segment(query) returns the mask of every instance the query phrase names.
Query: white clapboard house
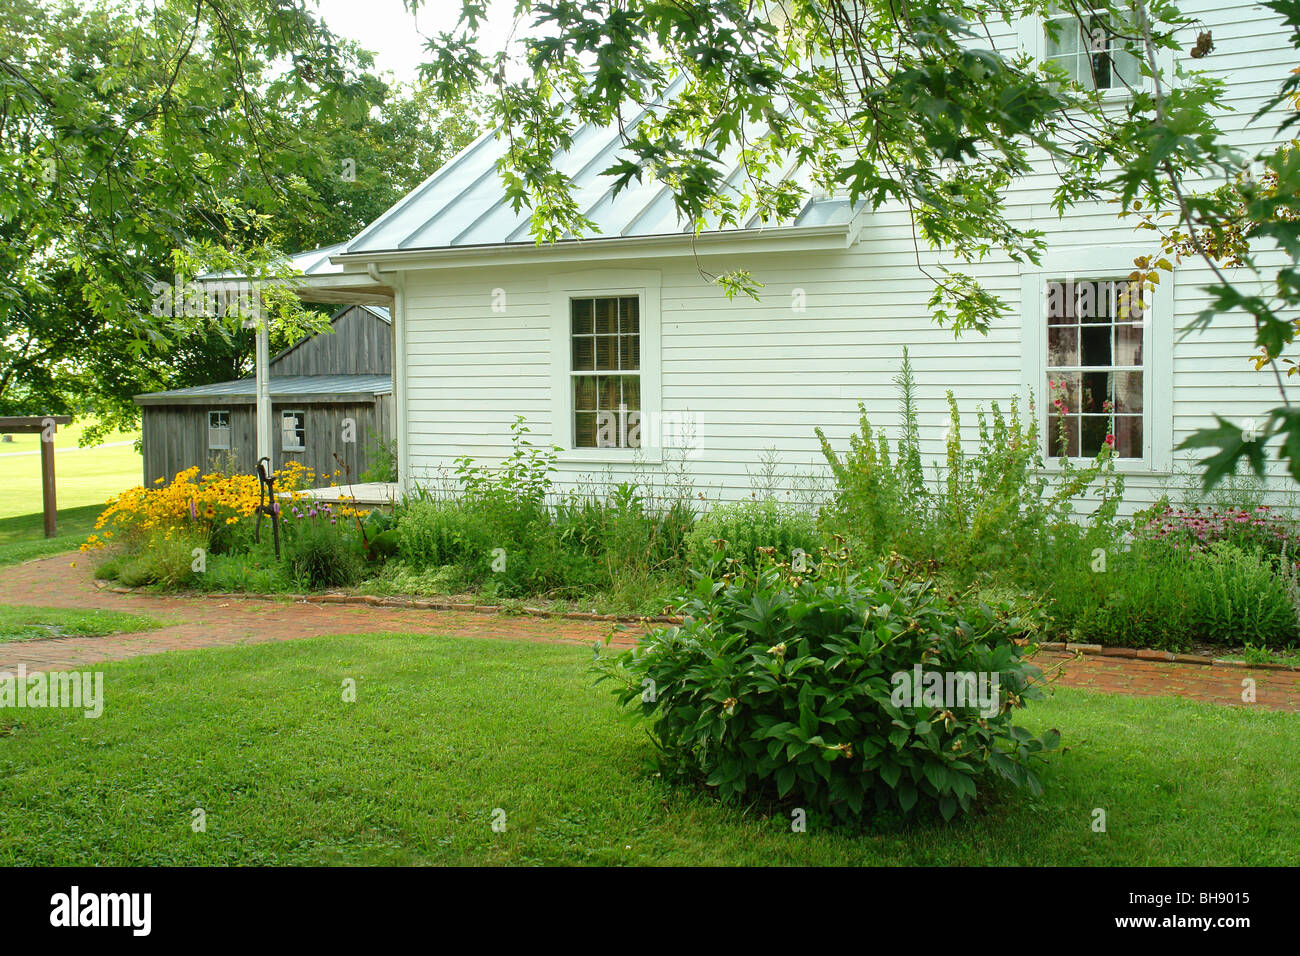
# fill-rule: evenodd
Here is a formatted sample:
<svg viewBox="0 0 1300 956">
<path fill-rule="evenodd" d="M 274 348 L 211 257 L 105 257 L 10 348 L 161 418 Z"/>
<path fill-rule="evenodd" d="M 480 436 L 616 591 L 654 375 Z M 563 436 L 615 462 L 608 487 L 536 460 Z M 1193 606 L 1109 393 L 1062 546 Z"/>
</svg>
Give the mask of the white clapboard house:
<svg viewBox="0 0 1300 956">
<path fill-rule="evenodd" d="M 902 208 L 855 209 L 841 196 L 814 197 L 792 220 L 690 235 L 662 187 L 636 184 L 616 195 L 601 171 L 611 164 L 620 141 L 613 129 L 583 127 L 558 163 L 577 183 L 577 198 L 600 234 L 538 246 L 530 236 L 526 209 L 516 214 L 505 199 L 495 166 L 504 146 L 493 134 L 480 138 L 352 240 L 319 252 L 330 264 L 306 278 L 313 299 L 392 305 L 396 430 L 401 481 L 416 484 L 465 455 L 490 463 L 508 453 L 513 420 L 524 415 L 536 443 L 560 445 L 558 481 L 571 484 L 593 475 L 665 474 L 687 445 L 687 468 L 699 489 L 730 498 L 748 495 L 760 457 L 773 448 L 788 472 L 820 461 L 815 425 L 843 448 L 864 401 L 874 424 L 897 425 L 895 374 L 908 345 L 919 385 L 923 440 L 938 457 L 947 427 L 946 390 L 952 389 L 971 426 L 976 407 L 1034 394 L 1047 433 L 1047 381 L 1068 381 L 1072 399 L 1070 453 L 1090 456 L 1106 436 L 1105 401 L 1116 414 L 1115 441 L 1131 505 L 1154 499 L 1191 460 L 1174 448 L 1215 413 L 1245 422 L 1279 403 L 1273 377 L 1253 369 L 1253 329 L 1245 316 L 1221 316 L 1205 334 L 1179 335 L 1201 309 L 1210 273 L 1200 262 L 1186 261 L 1161 283 L 1139 318 L 1115 306 L 1136 255 L 1154 251 L 1146 238 L 1105 203 L 1077 209 L 1061 220 L 1049 205 L 1055 179 L 1048 165 L 1009 195 L 1013 216 L 1046 232 L 1050 251 L 1040 267 L 994 257 L 968 268 L 1014 307 L 986 335 L 955 336 L 933 322 L 926 303 L 932 287 L 917 266 L 909 220 Z M 1186 7 L 1203 21 L 1185 37 L 1183 66 L 1218 73 L 1230 87 L 1222 126 L 1241 147 L 1256 150 L 1273 142 L 1273 128 L 1247 120 L 1296 65 L 1277 18 L 1248 0 L 1192 0 Z M 1069 33 L 1054 44 L 1036 19 L 1013 27 L 990 23 L 996 43 L 1057 57 L 1086 77 L 1091 60 Z M 763 286 L 761 300 L 727 299 L 706 275 L 748 269 Z M 1097 73 L 1102 87 L 1137 68 L 1117 49 Z M 1214 52 L 1192 61 L 1188 54 L 1201 30 L 1212 31 Z M 1069 304 L 1082 293 L 1098 304 L 1081 318 Z"/>
</svg>

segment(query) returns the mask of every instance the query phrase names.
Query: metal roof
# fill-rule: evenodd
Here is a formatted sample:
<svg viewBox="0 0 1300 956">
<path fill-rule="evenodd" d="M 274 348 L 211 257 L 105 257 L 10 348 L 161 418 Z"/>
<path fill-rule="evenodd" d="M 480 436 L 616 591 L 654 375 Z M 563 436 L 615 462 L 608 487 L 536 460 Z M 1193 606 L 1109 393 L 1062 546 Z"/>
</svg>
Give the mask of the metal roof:
<svg viewBox="0 0 1300 956">
<path fill-rule="evenodd" d="M 326 400 L 333 396 L 362 394 L 379 395 L 392 393 L 392 379 L 386 375 L 351 375 L 277 376 L 270 377 L 270 391 L 272 398 L 289 397 L 320 397 Z M 205 399 L 244 398 L 251 400 L 256 398 L 256 381 L 253 377 L 174 390 L 147 393 L 135 396 L 136 404 L 161 405 Z"/>
<path fill-rule="evenodd" d="M 329 258 L 346 250 L 347 243 L 343 242 L 292 255 L 289 259 L 290 265 L 297 271 L 305 275 L 341 274 L 343 270 L 342 266 L 333 264 Z"/>
<path fill-rule="evenodd" d="M 505 196 L 497 165 L 508 145 L 492 131 L 478 138 L 338 251 L 349 254 L 535 243 L 529 232 L 531 212 L 526 206 L 516 213 Z M 695 227 L 678 217 L 669 188 L 648 178 L 646 182 L 633 181 L 615 196 L 614 177 L 601 174 L 614 162 L 624 137 L 617 127 L 584 124 L 575 131 L 570 148 L 557 156 L 556 168 L 570 178 L 578 206 L 600 231 L 588 234 L 591 239 L 632 238 L 691 233 Z M 709 223 L 710 231 L 736 232 L 784 227 L 849 225 L 855 211 L 846 198 L 811 198 L 793 219 L 763 224 L 754 214 L 740 226 L 718 231 L 715 223 Z M 744 174 L 735 149 L 721 160 L 729 171 L 726 182 L 732 193 Z M 656 101 L 624 125 L 628 135 L 660 101 Z M 803 171 L 789 166 L 782 175 L 808 185 L 808 178 Z"/>
</svg>

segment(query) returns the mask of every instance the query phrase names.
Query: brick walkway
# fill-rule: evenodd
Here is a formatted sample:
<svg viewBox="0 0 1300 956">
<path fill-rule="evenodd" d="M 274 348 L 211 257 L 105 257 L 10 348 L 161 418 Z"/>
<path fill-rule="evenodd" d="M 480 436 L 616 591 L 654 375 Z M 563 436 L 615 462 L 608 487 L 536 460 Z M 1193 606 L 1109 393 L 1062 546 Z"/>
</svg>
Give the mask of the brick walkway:
<svg viewBox="0 0 1300 956">
<path fill-rule="evenodd" d="M 610 623 L 455 611 L 117 593 L 94 586 L 89 562 L 62 555 L 0 569 L 0 603 L 126 611 L 146 614 L 178 623 L 151 631 L 98 638 L 67 638 L 0 644 L 0 672 L 11 672 L 21 663 L 32 670 L 71 668 L 170 650 L 241 645 L 342 633 L 405 632 L 450 636 L 592 644 L 611 633 Z M 1154 696 L 1176 696 L 1216 703 L 1300 712 L 1300 672 L 1145 660 L 1087 654 L 1077 660 L 1069 653 L 1043 650 L 1035 661 L 1046 670 L 1066 661 L 1059 683 L 1101 692 Z M 1255 704 L 1243 703 L 1243 680 L 1254 680 Z M 614 634 L 614 645 L 631 644 L 636 634 L 631 630 Z"/>
</svg>

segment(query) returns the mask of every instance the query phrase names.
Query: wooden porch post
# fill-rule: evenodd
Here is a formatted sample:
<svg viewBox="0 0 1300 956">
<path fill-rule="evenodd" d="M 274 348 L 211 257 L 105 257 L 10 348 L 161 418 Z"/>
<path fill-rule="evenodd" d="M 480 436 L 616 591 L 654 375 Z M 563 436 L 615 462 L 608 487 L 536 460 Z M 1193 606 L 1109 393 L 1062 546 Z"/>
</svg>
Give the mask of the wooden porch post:
<svg viewBox="0 0 1300 956">
<path fill-rule="evenodd" d="M 44 419 L 41 437 L 42 496 L 43 500 L 44 533 L 46 538 L 54 538 L 57 534 L 57 513 L 55 475 L 54 439 L 56 424 L 52 418 Z"/>
</svg>

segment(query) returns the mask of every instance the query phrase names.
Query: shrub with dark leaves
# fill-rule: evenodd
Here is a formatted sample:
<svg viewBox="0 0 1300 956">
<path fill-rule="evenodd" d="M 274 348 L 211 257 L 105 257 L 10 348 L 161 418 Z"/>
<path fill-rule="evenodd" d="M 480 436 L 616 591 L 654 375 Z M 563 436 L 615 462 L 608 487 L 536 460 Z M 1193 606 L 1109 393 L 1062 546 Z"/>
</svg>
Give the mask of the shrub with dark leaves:
<svg viewBox="0 0 1300 956">
<path fill-rule="evenodd" d="M 827 559 L 811 574 L 799 575 L 782 566 L 724 576 L 719 566 L 700 576 L 683 603 L 684 625 L 656 630 L 633 649 L 597 665 L 605 677 L 617 680 L 621 703 L 638 705 L 658 748 L 660 769 L 667 775 L 703 782 L 725 799 L 769 798 L 848 821 L 888 810 L 905 814 L 936 812 L 946 819 L 970 808 L 984 782 L 996 777 L 1036 793 L 1042 789 L 1030 762 L 1058 745 L 1055 730 L 1039 738 L 1012 722 L 1016 709 L 1042 694 L 1042 673 L 1025 660 L 1016 638 L 1033 633 L 1040 620 L 1016 616 L 1007 608 L 940 596 L 930 584 L 883 565 L 864 577 L 849 572 L 842 556 Z"/>
</svg>

